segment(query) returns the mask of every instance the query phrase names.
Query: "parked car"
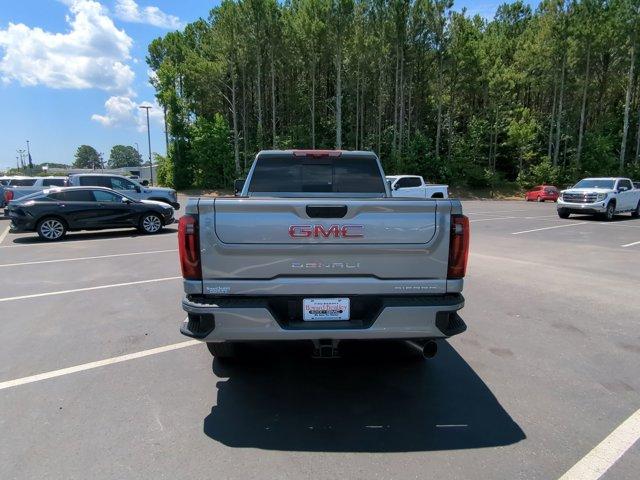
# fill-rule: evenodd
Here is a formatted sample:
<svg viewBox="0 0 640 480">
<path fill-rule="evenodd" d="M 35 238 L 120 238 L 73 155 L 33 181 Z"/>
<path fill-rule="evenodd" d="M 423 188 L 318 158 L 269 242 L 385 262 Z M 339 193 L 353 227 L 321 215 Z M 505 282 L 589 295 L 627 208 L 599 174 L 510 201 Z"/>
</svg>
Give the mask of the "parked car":
<svg viewBox="0 0 640 480">
<path fill-rule="evenodd" d="M 5 215 L 11 219 L 11 232 L 36 232 L 43 240 L 54 241 L 62 239 L 68 231 L 125 228 L 135 227 L 141 232 L 147 234 L 158 233 L 164 226 L 174 222 L 174 211 L 172 207 L 162 202 L 135 199 L 106 188 L 94 187 L 69 187 L 44 190 L 11 202 L 5 210 Z"/>
<path fill-rule="evenodd" d="M 234 342 L 253 341 L 309 340 L 317 356 L 334 357 L 342 339 L 409 339 L 422 348 L 424 356 L 433 356 L 438 348 L 434 340 L 462 333 L 467 327 L 457 312 L 464 306 L 462 291 L 469 245 L 469 224 L 459 201 L 450 199 L 392 198 L 379 160 L 373 152 L 292 150 L 259 152 L 238 197 L 190 198 L 179 226 L 178 239 L 185 294 L 181 305 L 188 315 L 180 330 L 184 335 L 206 342 L 212 355 L 222 358 L 234 355 Z"/>
<path fill-rule="evenodd" d="M 581 180 L 571 188 L 561 192 L 561 196 L 558 200 L 557 211 L 560 218 L 568 218 L 572 214 L 597 214 L 610 221 L 614 218 L 615 214 L 629 212 L 635 218 L 640 217 L 640 190 L 635 188 L 630 179 L 618 177 L 607 177 L 603 178 L 588 178 Z"/>
<path fill-rule="evenodd" d="M 67 177 L 36 177 L 26 179 L 11 181 L 4 189 L 4 193 L 3 193 L 5 204 L 9 202 L 31 194 L 37 192 L 53 187 L 62 187 L 67 186 Z"/>
<path fill-rule="evenodd" d="M 390 182 L 391 196 L 396 197 L 436 198 L 448 198 L 448 186 L 432 184 L 425 182 L 422 176 L 414 175 L 395 175 L 393 176 L 386 176 L 386 180 Z"/>
<path fill-rule="evenodd" d="M 543 202 L 548 200 L 555 202 L 557 201 L 560 193 L 557 187 L 550 185 L 540 185 L 534 187 L 530 190 L 526 192 L 525 197 L 525 201 L 532 201 Z"/>
<path fill-rule="evenodd" d="M 129 179 L 125 176 L 109 174 L 77 174 L 69 176 L 69 185 L 74 186 L 97 186 L 109 188 L 123 194 L 135 199 L 142 200 L 142 199 L 159 201 L 170 205 L 177 210 L 181 207 L 177 200 L 177 194 L 174 189 L 159 187 L 152 187 L 144 186 L 134 180 Z"/>
</svg>

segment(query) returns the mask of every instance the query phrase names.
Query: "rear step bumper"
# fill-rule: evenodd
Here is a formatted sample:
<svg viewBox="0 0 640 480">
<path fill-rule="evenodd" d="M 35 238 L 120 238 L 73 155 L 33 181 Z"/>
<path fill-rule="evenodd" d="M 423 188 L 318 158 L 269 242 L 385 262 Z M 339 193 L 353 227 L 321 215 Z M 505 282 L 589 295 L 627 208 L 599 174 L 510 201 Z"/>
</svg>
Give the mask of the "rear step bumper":
<svg viewBox="0 0 640 480">
<path fill-rule="evenodd" d="M 362 318 L 349 321 L 325 322 L 305 322 L 290 318 L 279 307 L 279 302 L 296 303 L 289 298 L 248 298 L 189 296 L 183 299 L 182 306 L 188 315 L 180 329 L 184 335 L 208 342 L 231 341 L 343 339 L 378 339 L 445 338 L 464 332 L 467 326 L 457 313 L 464 305 L 464 299 L 460 293 L 434 296 L 402 297 L 398 296 L 377 298 L 369 319 L 365 313 Z"/>
</svg>

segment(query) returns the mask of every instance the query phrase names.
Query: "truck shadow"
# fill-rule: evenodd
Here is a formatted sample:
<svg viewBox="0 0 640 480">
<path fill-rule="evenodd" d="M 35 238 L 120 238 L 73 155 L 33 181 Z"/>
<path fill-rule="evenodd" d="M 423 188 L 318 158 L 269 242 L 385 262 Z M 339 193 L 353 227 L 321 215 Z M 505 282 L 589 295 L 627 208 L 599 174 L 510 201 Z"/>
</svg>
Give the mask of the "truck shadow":
<svg viewBox="0 0 640 480">
<path fill-rule="evenodd" d="M 399 341 L 352 344 L 340 360 L 312 360 L 304 347 L 293 344 L 252 347 L 245 362 L 226 367 L 214 359 L 213 372 L 222 379 L 217 384 L 217 403 L 204 420 L 204 434 L 230 447 L 291 451 L 353 452 L 405 452 L 477 448 L 510 445 L 527 437 L 504 409 L 486 385 L 454 349 L 445 342 L 440 342 L 438 355 L 434 360 L 406 359 L 410 355 L 416 355 L 408 345 Z"/>
</svg>

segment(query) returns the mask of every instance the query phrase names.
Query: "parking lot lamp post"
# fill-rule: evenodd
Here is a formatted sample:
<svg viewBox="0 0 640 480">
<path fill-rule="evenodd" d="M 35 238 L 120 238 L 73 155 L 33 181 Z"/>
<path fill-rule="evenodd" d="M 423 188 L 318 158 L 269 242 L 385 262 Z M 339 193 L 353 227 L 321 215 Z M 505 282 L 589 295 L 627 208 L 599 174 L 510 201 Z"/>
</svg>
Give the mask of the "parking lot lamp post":
<svg viewBox="0 0 640 480">
<path fill-rule="evenodd" d="M 150 184 L 153 185 L 153 173 L 152 164 L 151 151 L 150 130 L 149 113 L 149 109 L 153 107 L 145 105 L 142 105 L 138 108 L 145 109 L 146 111 L 147 128 L 148 138 L 148 150 L 149 158 L 150 180 Z"/>
</svg>

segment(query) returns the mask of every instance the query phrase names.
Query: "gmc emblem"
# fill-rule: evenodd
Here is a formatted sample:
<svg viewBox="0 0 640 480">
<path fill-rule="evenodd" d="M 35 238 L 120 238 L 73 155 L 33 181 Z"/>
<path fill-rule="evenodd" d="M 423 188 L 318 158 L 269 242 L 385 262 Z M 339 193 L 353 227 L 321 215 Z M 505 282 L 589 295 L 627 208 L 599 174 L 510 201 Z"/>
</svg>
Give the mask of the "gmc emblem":
<svg viewBox="0 0 640 480">
<path fill-rule="evenodd" d="M 363 237 L 364 225 L 337 225 L 333 224 L 326 229 L 323 225 L 291 225 L 289 228 L 289 236 L 292 238 L 331 238 L 359 238 Z"/>
</svg>

